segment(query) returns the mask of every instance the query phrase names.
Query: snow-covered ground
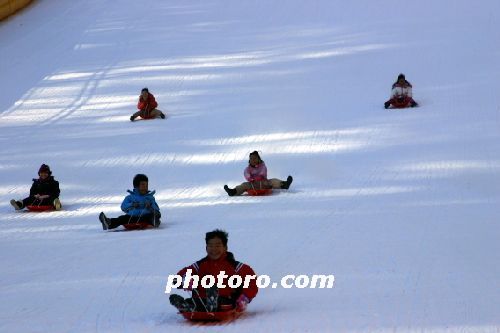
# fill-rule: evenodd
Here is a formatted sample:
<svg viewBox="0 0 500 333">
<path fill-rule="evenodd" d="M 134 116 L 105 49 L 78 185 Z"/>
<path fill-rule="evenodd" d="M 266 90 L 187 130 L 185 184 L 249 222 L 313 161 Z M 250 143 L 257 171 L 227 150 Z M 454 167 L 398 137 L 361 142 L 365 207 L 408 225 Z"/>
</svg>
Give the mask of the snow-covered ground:
<svg viewBox="0 0 500 333">
<path fill-rule="evenodd" d="M 322 1 L 156 1 L 40 0 L 21 13 L 0 24 L 0 332 L 500 332 L 500 101 L 500 4 L 497 0 L 467 1 L 326 0 Z M 230 232 L 229 249 L 242 261 L 277 281 L 286 274 L 335 274 L 336 281 L 333 289 L 262 289 L 239 320 L 223 325 L 193 325 L 180 318 L 164 293 L 166 276 L 204 256 L 204 232 L 220 227 Z M 119 206 L 136 173 L 147 173 L 165 218 L 159 230 L 132 232 L 104 232 L 96 216 L 103 210 L 110 216 L 120 215 Z M 228 197 L 221 186 L 239 184 L 249 151 L 260 150 L 272 177 L 295 176 L 291 190 L 268 197 Z M 38 214 L 13 211 L 9 199 L 25 197 L 41 163 L 49 163 L 61 185 L 64 211 Z M 421 108 L 395 111 L 382 108 L 398 73 L 405 72 Z M 148 86 L 168 115 L 168 120 L 129 122 L 141 87 Z"/>
</svg>

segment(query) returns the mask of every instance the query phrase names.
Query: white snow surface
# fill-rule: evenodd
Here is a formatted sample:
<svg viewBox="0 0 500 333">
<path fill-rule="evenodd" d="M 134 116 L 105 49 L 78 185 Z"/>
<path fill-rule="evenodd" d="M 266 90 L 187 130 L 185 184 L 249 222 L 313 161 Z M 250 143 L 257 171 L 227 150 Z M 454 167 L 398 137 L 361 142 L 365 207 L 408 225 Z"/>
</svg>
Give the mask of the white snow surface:
<svg viewBox="0 0 500 333">
<path fill-rule="evenodd" d="M 0 23 L 0 332 L 500 332 L 500 102 L 500 2 L 496 0 L 340 1 L 219 1 L 39 0 L 21 13 Z M 333 274 L 336 280 L 333 289 L 262 289 L 239 320 L 215 325 L 190 324 L 177 314 L 164 291 L 167 276 L 205 256 L 204 233 L 219 227 L 229 232 L 229 250 L 261 274 L 267 274 L 275 281 L 288 274 Z M 147 174 L 164 217 L 158 231 L 104 232 L 97 217 L 102 210 L 109 216 L 119 216 L 119 205 L 137 172 Z M 272 177 L 295 176 L 290 191 L 277 191 L 270 197 L 228 197 L 221 186 L 240 184 L 248 153 L 259 149 Z M 61 186 L 64 211 L 45 213 L 15 212 L 8 201 L 25 197 L 41 163 L 49 164 Z M 382 103 L 389 97 L 390 87 L 399 73 L 406 73 L 420 108 L 385 111 Z M 165 120 L 130 122 L 141 87 L 148 86 L 169 118 Z"/>
</svg>

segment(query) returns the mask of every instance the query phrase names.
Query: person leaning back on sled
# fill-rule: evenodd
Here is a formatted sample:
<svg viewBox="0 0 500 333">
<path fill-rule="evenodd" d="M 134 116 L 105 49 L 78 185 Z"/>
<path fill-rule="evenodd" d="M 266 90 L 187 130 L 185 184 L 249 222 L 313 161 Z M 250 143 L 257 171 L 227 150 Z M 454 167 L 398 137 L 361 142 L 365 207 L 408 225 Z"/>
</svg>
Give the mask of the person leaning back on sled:
<svg viewBox="0 0 500 333">
<path fill-rule="evenodd" d="M 413 100 L 412 91 L 412 86 L 409 81 L 407 81 L 404 74 L 399 74 L 396 82 L 392 86 L 391 96 L 390 100 L 389 100 L 384 103 L 384 107 L 387 109 L 391 106 L 402 108 L 400 107 L 415 107 L 419 105 Z"/>
<path fill-rule="evenodd" d="M 233 254 L 228 251 L 228 234 L 222 230 L 217 229 L 206 233 L 205 239 L 207 256 L 189 266 L 182 269 L 176 275 L 183 277 L 183 284 L 187 281 L 188 286 L 186 289 L 192 291 L 192 297 L 185 299 L 182 296 L 175 294 L 170 295 L 169 299 L 171 304 L 177 308 L 180 312 L 214 312 L 234 309 L 239 312 L 244 311 L 248 305 L 258 292 L 255 273 L 251 267 L 243 263 L 236 261 Z M 228 280 L 234 275 L 238 275 L 242 281 L 249 280 L 247 287 L 244 284 L 237 288 L 233 288 L 229 287 Z M 199 282 L 207 275 L 214 276 L 216 283 L 210 288 L 204 289 Z M 217 276 L 224 270 L 224 277 L 221 281 L 217 281 Z M 198 278 L 198 286 L 194 286 L 194 278 Z M 225 286 L 222 288 L 217 288 L 217 284 Z M 187 278 L 188 274 L 188 270 L 190 270 L 189 279 Z"/>
<path fill-rule="evenodd" d="M 249 156 L 249 164 L 244 171 L 244 176 L 247 181 L 237 186 L 233 189 L 229 188 L 227 184 L 223 187 L 229 196 L 237 196 L 241 195 L 248 190 L 275 189 L 288 189 L 293 180 L 292 176 L 288 176 L 286 182 L 275 178 L 271 179 L 267 179 L 267 167 L 257 151 L 253 151 Z"/>
<path fill-rule="evenodd" d="M 138 117 L 145 119 L 160 118 L 165 119 L 165 114 L 161 111 L 157 109 L 158 105 L 155 99 L 154 95 L 149 92 L 148 88 L 143 88 L 139 97 L 137 108 L 140 109 L 130 117 L 130 120 L 133 121 Z"/>
<path fill-rule="evenodd" d="M 121 225 L 143 222 L 147 223 L 154 227 L 159 227 L 161 214 L 159 207 L 156 202 L 154 197 L 155 191 L 148 191 L 148 177 L 143 174 L 137 174 L 133 180 L 134 191 L 128 191 L 129 195 L 125 197 L 121 205 L 121 210 L 127 214 L 122 215 L 117 218 L 107 218 L 103 212 L 100 213 L 99 218 L 103 228 L 103 230 L 114 229 Z"/>
<path fill-rule="evenodd" d="M 31 187 L 29 197 L 21 200 L 16 200 L 12 199 L 10 203 L 16 210 L 20 210 L 28 206 L 53 206 L 55 210 L 61 210 L 61 204 L 59 198 L 60 193 L 59 184 L 53 177 L 49 166 L 43 163 L 38 170 L 39 179 L 33 179 L 33 183 Z"/>
</svg>

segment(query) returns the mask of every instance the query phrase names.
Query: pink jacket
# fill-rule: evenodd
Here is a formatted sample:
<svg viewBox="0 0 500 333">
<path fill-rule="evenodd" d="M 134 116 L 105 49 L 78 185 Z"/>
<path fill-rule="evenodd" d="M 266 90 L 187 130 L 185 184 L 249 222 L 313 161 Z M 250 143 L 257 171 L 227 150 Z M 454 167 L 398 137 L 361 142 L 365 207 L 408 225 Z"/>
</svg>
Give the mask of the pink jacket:
<svg viewBox="0 0 500 333">
<path fill-rule="evenodd" d="M 267 180 L 267 168 L 264 162 L 263 162 L 254 167 L 253 167 L 249 165 L 244 171 L 244 176 L 247 181 L 251 182 L 256 181 Z"/>
</svg>

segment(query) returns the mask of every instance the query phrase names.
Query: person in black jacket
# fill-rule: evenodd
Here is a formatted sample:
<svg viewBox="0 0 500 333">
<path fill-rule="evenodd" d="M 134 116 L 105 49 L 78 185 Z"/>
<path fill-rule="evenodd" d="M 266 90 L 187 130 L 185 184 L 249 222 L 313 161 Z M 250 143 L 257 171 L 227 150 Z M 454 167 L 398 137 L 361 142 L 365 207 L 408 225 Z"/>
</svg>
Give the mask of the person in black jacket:
<svg viewBox="0 0 500 333">
<path fill-rule="evenodd" d="M 39 179 L 33 179 L 33 184 L 31 187 L 29 197 L 22 200 L 17 201 L 13 199 L 10 202 L 13 207 L 17 210 L 21 210 L 27 206 L 53 206 L 55 210 L 61 210 L 61 204 L 59 200 L 60 190 L 58 181 L 55 180 L 49 166 L 43 163 L 38 171 Z"/>
</svg>

